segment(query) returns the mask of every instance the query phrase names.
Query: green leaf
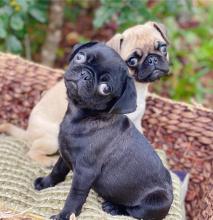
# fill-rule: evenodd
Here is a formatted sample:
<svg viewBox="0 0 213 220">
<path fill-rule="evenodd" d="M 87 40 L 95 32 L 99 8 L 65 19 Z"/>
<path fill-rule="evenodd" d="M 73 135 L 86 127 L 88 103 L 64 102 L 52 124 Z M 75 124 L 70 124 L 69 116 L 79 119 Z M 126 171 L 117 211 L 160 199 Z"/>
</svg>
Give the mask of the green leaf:
<svg viewBox="0 0 213 220">
<path fill-rule="evenodd" d="M 4 7 L 0 7 L 0 16 L 3 15 L 11 16 L 13 12 L 13 10 L 10 6 L 6 5 L 2 6 Z"/>
<path fill-rule="evenodd" d="M 105 24 L 105 23 L 109 22 L 113 15 L 117 13 L 116 12 L 114 9 L 105 8 L 101 8 L 97 10 L 96 13 L 94 21 L 93 19 L 93 24 L 95 28 L 99 28 Z"/>
<path fill-rule="evenodd" d="M 6 31 L 3 23 L 0 19 L 0 38 L 4 39 L 5 37 L 6 39 L 7 33 Z"/>
<path fill-rule="evenodd" d="M 6 38 L 7 33 L 6 32 L 4 29 L 0 27 L 0 38 L 4 38 L 2 39 Z"/>
<path fill-rule="evenodd" d="M 29 11 L 29 13 L 33 18 L 42 23 L 45 23 L 47 20 L 46 16 L 44 12 L 36 8 L 31 8 Z"/>
<path fill-rule="evenodd" d="M 14 53 L 20 53 L 22 51 L 22 47 L 21 43 L 17 37 L 13 35 L 10 35 L 7 40 L 6 45 L 7 43 L 7 50 Z"/>
<path fill-rule="evenodd" d="M 18 4 L 19 6 L 20 4 L 21 9 L 23 12 L 27 12 L 28 7 L 32 0 L 31 1 L 21 0 L 16 0 Z"/>
<path fill-rule="evenodd" d="M 22 30 L 24 26 L 24 22 L 21 17 L 21 16 L 17 14 L 12 16 L 10 21 L 10 25 L 13 30 L 17 30 L 18 32 L 18 30 Z"/>
</svg>

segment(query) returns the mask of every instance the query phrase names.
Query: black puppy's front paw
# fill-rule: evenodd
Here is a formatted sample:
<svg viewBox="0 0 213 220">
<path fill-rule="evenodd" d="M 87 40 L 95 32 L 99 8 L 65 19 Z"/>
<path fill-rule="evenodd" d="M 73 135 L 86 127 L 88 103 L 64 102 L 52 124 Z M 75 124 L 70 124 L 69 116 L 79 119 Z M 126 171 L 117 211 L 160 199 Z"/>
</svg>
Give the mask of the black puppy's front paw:
<svg viewBox="0 0 213 220">
<path fill-rule="evenodd" d="M 68 220 L 68 218 L 63 218 L 59 213 L 58 215 L 54 215 L 49 218 L 52 220 L 62 220 L 67 219 Z"/>
<path fill-rule="evenodd" d="M 104 201 L 106 202 L 102 203 L 102 208 L 105 212 L 110 214 L 113 215 L 128 215 L 124 206 L 114 204 L 108 201 Z"/>
<path fill-rule="evenodd" d="M 75 214 L 74 213 L 70 215 L 69 213 L 59 213 L 58 215 L 54 215 L 50 217 L 50 219 L 55 220 L 77 220 Z"/>
<path fill-rule="evenodd" d="M 34 188 L 39 191 L 46 188 L 53 186 L 51 183 L 51 182 L 48 177 L 41 177 L 37 178 L 34 182 Z"/>
</svg>

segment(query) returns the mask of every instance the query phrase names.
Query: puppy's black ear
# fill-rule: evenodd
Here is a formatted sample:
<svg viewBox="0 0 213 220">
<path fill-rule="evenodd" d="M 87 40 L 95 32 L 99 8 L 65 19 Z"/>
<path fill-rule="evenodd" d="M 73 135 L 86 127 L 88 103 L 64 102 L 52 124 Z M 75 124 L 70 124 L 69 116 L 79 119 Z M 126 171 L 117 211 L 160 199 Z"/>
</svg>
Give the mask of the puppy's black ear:
<svg viewBox="0 0 213 220">
<path fill-rule="evenodd" d="M 87 47 L 90 47 L 98 43 L 100 43 L 95 41 L 93 42 L 88 42 L 83 44 L 79 43 L 80 44 L 75 44 L 69 57 L 69 63 L 71 61 L 78 52 L 80 50 Z"/>
<path fill-rule="evenodd" d="M 112 107 L 109 112 L 111 113 L 118 114 L 125 114 L 130 113 L 135 111 L 137 107 L 136 101 L 137 97 L 136 90 L 133 78 L 128 76 L 126 80 L 126 84 L 125 84 L 123 92 L 119 99 L 118 99 Z"/>
<path fill-rule="evenodd" d="M 77 43 L 73 46 L 72 51 L 73 52 L 83 45 L 82 43 Z"/>
</svg>

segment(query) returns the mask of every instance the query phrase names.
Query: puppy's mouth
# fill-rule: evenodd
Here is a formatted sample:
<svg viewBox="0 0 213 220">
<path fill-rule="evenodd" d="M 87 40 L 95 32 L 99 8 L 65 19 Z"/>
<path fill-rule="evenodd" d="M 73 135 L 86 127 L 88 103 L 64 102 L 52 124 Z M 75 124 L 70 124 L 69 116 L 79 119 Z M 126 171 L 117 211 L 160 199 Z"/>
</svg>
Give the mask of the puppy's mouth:
<svg viewBox="0 0 213 220">
<path fill-rule="evenodd" d="M 70 79 L 66 79 L 65 77 L 65 83 L 68 82 L 66 83 L 70 83 L 69 84 L 72 88 L 77 90 L 77 85 L 76 81 Z"/>
<path fill-rule="evenodd" d="M 144 83 L 148 83 L 153 82 L 160 79 L 161 77 L 168 76 L 169 74 L 169 70 L 164 70 L 156 69 L 151 72 L 152 73 L 146 74 L 142 74 L 141 73 L 142 77 L 138 76 L 138 74 L 135 74 L 134 76 L 136 80 L 136 81 Z"/>
<path fill-rule="evenodd" d="M 71 79 L 69 79 L 65 77 L 64 78 L 65 85 L 67 89 L 67 93 L 68 97 L 72 97 L 73 98 L 78 96 L 78 89 L 77 82 Z"/>
<path fill-rule="evenodd" d="M 65 73 L 64 77 L 64 81 L 67 88 L 73 88 L 71 89 L 77 90 L 77 81 L 69 76 L 68 77 Z"/>
<path fill-rule="evenodd" d="M 64 78 L 65 85 L 67 89 L 67 94 L 69 98 L 81 100 L 83 98 L 87 98 L 91 96 L 91 94 L 93 94 L 95 90 L 96 80 L 95 72 L 87 67 L 83 66 L 74 66 L 74 67 L 65 73 Z"/>
</svg>

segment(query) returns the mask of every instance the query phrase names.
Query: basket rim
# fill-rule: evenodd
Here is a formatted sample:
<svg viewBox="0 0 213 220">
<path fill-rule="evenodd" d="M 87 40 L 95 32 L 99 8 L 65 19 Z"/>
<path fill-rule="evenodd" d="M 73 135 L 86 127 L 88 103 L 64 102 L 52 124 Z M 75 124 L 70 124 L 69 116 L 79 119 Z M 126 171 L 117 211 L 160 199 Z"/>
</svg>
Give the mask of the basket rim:
<svg viewBox="0 0 213 220">
<path fill-rule="evenodd" d="M 200 106 L 193 104 L 184 102 L 170 99 L 165 97 L 160 96 L 155 93 L 148 93 L 147 97 L 151 97 L 157 99 L 159 99 L 165 102 L 167 102 L 171 104 L 174 104 L 181 105 L 188 108 L 188 109 L 192 111 L 199 110 L 206 111 L 210 113 L 213 113 L 213 109 L 212 109 L 205 107 L 201 104 L 198 105 Z"/>
<path fill-rule="evenodd" d="M 42 64 L 37 63 L 30 60 L 28 60 L 24 58 L 19 55 L 17 55 L 9 53 L 0 52 L 0 59 L 1 57 L 8 58 L 17 59 L 22 60 L 27 63 L 33 65 L 34 65 L 41 68 L 51 71 L 57 72 L 61 74 L 65 73 L 64 72 L 64 70 L 62 69 L 49 67 Z"/>
</svg>

